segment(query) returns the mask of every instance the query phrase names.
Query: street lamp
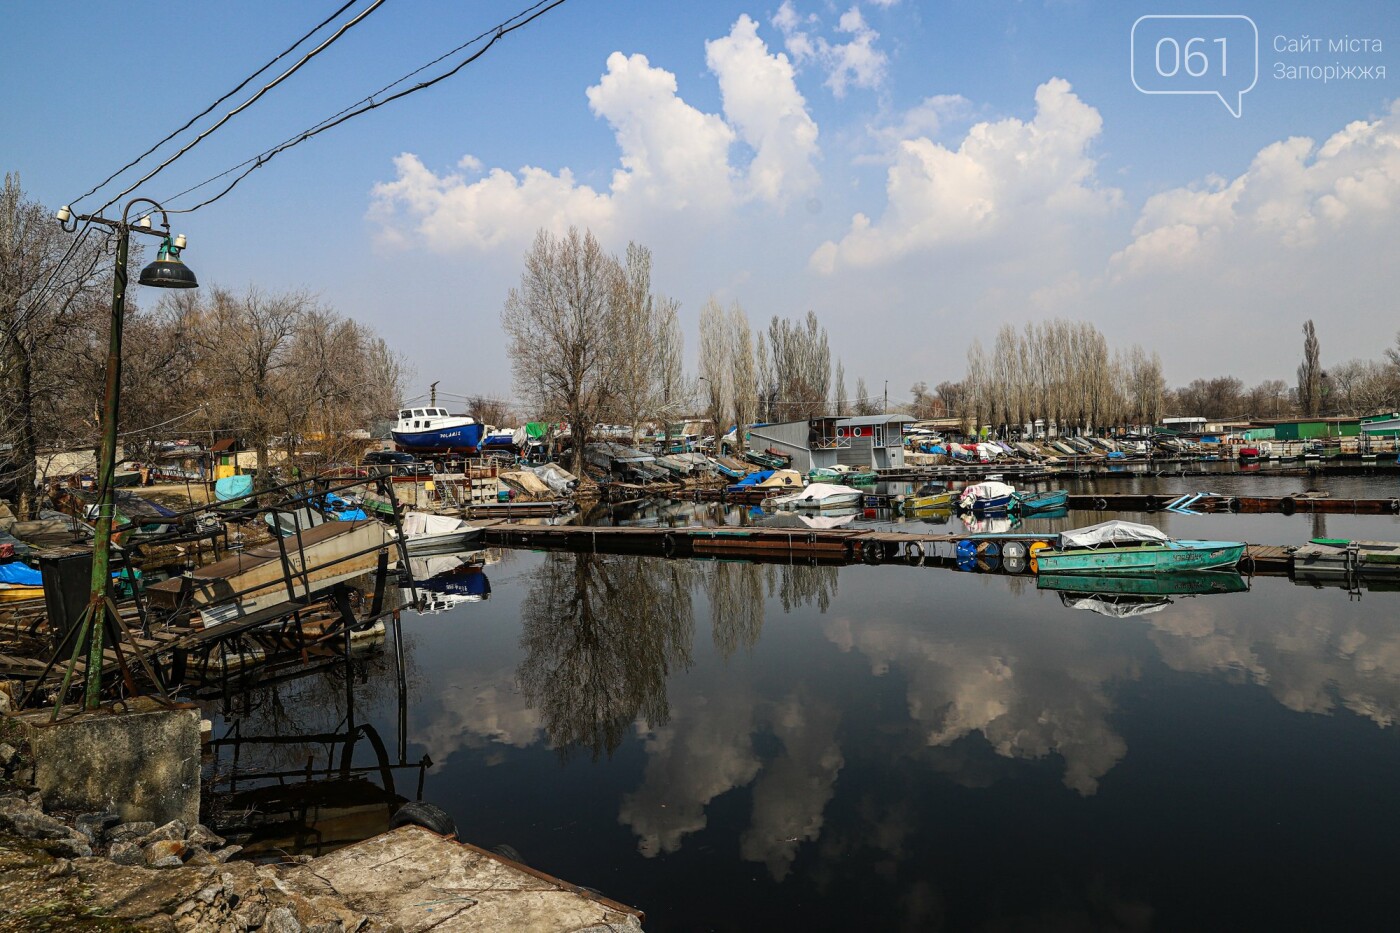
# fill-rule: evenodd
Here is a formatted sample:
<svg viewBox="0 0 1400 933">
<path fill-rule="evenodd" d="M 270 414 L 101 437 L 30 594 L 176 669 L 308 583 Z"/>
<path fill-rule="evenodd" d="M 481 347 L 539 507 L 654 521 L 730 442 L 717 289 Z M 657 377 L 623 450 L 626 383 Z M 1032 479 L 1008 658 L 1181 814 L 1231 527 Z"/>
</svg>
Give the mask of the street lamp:
<svg viewBox="0 0 1400 933">
<path fill-rule="evenodd" d="M 198 285 L 195 275 L 179 258 L 186 244 L 184 235 L 171 236 L 168 217 L 163 207 L 153 200 L 138 197 L 127 204 L 119 221 L 96 215 L 74 215 L 66 204 L 55 215 L 64 230 L 75 232 L 78 221 L 101 224 L 117 231 L 117 246 L 112 298 L 101 443 L 98 460 L 98 511 L 94 534 L 93 562 L 89 601 L 78 627 L 87 629 L 87 657 L 84 709 L 97 709 L 100 699 L 105 619 L 109 604 L 109 562 L 113 520 L 115 456 L 119 411 L 121 372 L 121 351 L 130 233 L 135 232 L 162 238 L 157 258 L 142 270 L 138 280 L 141 285 L 166 288 L 192 288 Z M 58 702 L 62 703 L 76 663 L 81 654 L 84 639 L 77 636 Z M 132 209 L 141 203 L 152 207 L 132 222 Z M 152 229 L 151 213 L 158 212 L 162 219 L 161 230 Z"/>
</svg>

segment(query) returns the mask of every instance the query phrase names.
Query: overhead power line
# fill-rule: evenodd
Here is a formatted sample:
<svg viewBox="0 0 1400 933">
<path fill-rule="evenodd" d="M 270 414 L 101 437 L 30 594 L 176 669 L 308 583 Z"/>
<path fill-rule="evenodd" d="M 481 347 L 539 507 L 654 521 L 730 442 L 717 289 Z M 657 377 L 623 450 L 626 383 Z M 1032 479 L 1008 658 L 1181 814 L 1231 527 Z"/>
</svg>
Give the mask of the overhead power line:
<svg viewBox="0 0 1400 933">
<path fill-rule="evenodd" d="M 214 124 L 134 183 L 107 201 L 97 213 L 114 204 L 141 185 L 154 177 L 189 151 L 200 142 L 223 126 L 233 117 L 260 99 L 268 92 L 300 70 L 304 65 L 338 40 L 349 30 L 361 22 L 383 4 L 386 0 L 374 0 L 370 6 L 341 27 L 316 47 L 304 55 L 292 66 L 262 88 L 246 101 L 228 112 Z"/>
<path fill-rule="evenodd" d="M 480 58 L 505 36 L 525 26 L 567 1 L 565 0 L 541 0 L 537 3 L 393 82 L 349 107 L 275 146 L 229 169 L 167 199 L 172 201 L 246 166 L 245 170 L 217 194 L 190 207 L 169 211 L 169 213 L 189 213 L 215 202 L 233 190 L 244 178 L 279 154 L 355 117 L 430 87 L 454 75 Z M 376 99 L 379 95 L 437 63 L 479 42 L 490 37 L 484 46 L 442 74 L 409 87 L 381 99 Z"/>
<path fill-rule="evenodd" d="M 160 147 L 191 127 L 194 123 L 210 113 L 220 104 L 239 92 L 256 78 L 292 52 L 316 33 L 338 17 L 359 0 L 349 0 L 338 9 L 296 40 L 293 44 L 270 60 L 247 77 L 232 89 L 214 101 L 207 107 L 89 190 L 70 202 L 70 206 L 76 206 L 78 202 L 100 190 L 120 175 L 135 166 Z"/>
</svg>

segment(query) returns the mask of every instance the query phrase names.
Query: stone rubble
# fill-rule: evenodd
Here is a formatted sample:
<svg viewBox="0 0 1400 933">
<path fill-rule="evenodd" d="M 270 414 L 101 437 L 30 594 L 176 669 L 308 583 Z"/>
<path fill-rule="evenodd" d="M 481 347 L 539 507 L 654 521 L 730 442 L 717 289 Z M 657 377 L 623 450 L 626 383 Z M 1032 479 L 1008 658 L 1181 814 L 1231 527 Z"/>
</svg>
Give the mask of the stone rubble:
<svg viewBox="0 0 1400 933">
<path fill-rule="evenodd" d="M 83 813 L 68 823 L 44 812 L 36 795 L 12 791 L 0 797 L 0 928 L 10 911 L 37 897 L 16 893 L 22 885 L 60 885 L 72 898 L 69 909 L 91 915 L 127 920 L 137 928 L 165 933 L 196 931 L 291 933 L 334 933 L 388 931 L 388 927 L 320 893 L 302 893 L 282 879 L 278 867 L 227 861 L 241 850 L 201 824 L 189 828 L 177 820 L 158 826 L 148 822 L 120 823 L 116 813 Z M 40 902 L 58 904 L 62 899 L 39 897 Z"/>
</svg>

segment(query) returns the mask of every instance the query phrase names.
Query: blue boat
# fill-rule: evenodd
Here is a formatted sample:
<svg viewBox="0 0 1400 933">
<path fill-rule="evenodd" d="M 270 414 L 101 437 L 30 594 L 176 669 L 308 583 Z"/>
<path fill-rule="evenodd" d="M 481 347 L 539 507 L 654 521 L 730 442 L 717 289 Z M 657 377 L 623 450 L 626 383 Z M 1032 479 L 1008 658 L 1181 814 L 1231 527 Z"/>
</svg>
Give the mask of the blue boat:
<svg viewBox="0 0 1400 933">
<path fill-rule="evenodd" d="M 454 453 L 472 455 L 479 451 L 485 429 L 484 425 L 467 416 L 453 416 L 443 408 L 430 407 L 399 410 L 397 424 L 391 433 L 395 443 L 401 449 L 418 453 Z"/>
<path fill-rule="evenodd" d="M 1038 492 L 1018 492 L 1012 495 L 1012 507 L 1022 515 L 1030 515 L 1064 508 L 1067 504 L 1068 492 L 1063 489 L 1057 489 Z"/>
</svg>

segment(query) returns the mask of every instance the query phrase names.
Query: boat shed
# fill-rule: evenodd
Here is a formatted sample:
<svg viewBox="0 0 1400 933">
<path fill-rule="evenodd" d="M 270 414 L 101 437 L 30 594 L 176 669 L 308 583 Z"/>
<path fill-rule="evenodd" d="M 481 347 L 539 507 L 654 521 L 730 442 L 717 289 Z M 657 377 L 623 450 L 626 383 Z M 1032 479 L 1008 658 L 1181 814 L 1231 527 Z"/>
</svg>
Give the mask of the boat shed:
<svg viewBox="0 0 1400 933">
<path fill-rule="evenodd" d="M 762 425 L 749 428 L 749 446 L 757 450 L 768 450 L 791 457 L 791 467 L 804 473 L 834 465 L 867 466 L 876 469 L 898 469 L 904 466 L 903 425 L 916 420 L 902 413 L 856 417 L 825 416 L 806 420 Z"/>
</svg>

